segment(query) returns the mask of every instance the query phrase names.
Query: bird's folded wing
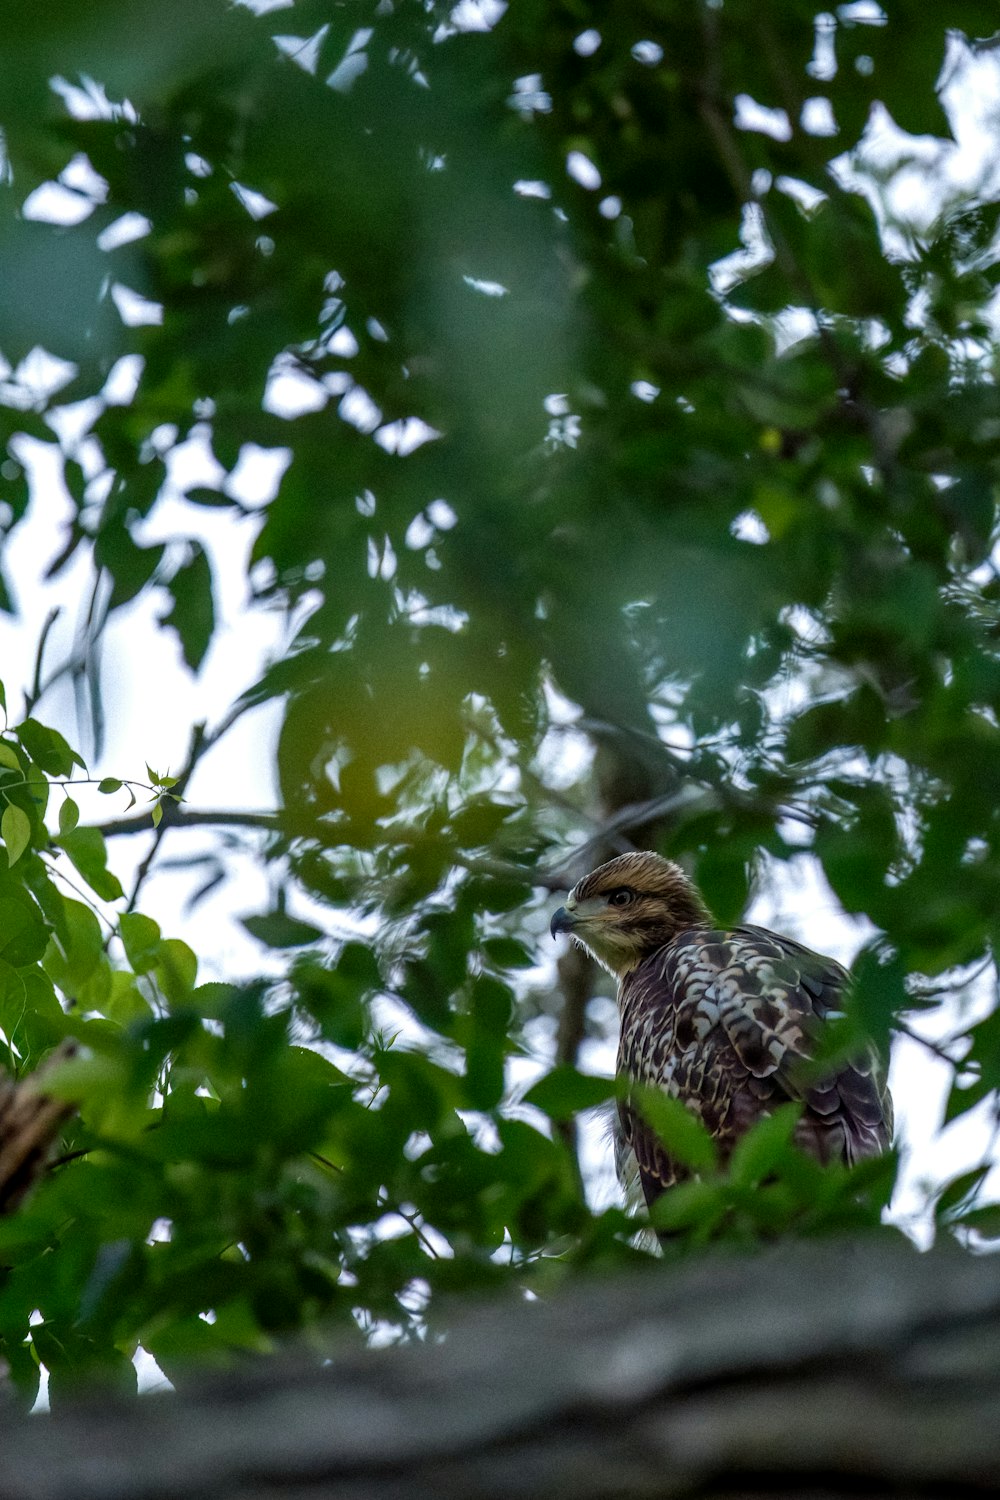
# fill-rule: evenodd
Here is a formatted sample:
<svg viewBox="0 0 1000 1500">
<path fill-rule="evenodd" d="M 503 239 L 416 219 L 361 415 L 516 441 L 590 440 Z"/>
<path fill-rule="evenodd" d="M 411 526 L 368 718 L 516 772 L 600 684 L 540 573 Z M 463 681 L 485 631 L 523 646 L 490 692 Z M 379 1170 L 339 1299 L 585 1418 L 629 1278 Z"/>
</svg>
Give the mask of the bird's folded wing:
<svg viewBox="0 0 1000 1500">
<path fill-rule="evenodd" d="M 75 1105 L 45 1093 L 45 1080 L 55 1066 L 74 1054 L 75 1048 L 70 1042 L 56 1049 L 36 1071 L 18 1080 L 0 1072 L 0 1215 L 14 1210 L 45 1167 L 51 1147 L 64 1121 L 74 1113 Z"/>
<path fill-rule="evenodd" d="M 850 1163 L 886 1149 L 892 1134 L 892 1112 L 882 1064 L 873 1048 L 845 1063 L 840 1060 L 828 1076 L 817 1079 L 810 1067 L 822 1024 L 841 1007 L 848 976 L 841 966 L 786 938 L 759 928 L 747 927 L 731 931 L 724 946 L 725 959 L 714 984 L 721 1023 L 741 1063 L 754 1080 L 772 1080 L 777 1097 L 802 1101 L 806 1107 L 797 1138 L 823 1160 L 841 1158 Z"/>
</svg>

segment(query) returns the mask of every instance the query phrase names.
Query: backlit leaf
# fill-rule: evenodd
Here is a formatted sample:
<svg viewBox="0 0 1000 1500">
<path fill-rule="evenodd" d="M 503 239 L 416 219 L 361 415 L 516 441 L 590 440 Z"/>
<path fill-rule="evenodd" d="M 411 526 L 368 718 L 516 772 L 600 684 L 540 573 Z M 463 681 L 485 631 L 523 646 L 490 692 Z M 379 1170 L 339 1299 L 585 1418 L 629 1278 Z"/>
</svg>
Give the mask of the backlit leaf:
<svg viewBox="0 0 1000 1500">
<path fill-rule="evenodd" d="M 9 866 L 14 866 L 30 843 L 31 833 L 31 822 L 21 808 L 12 803 L 8 803 L 3 812 L 0 822 L 0 834 L 6 847 Z"/>
</svg>

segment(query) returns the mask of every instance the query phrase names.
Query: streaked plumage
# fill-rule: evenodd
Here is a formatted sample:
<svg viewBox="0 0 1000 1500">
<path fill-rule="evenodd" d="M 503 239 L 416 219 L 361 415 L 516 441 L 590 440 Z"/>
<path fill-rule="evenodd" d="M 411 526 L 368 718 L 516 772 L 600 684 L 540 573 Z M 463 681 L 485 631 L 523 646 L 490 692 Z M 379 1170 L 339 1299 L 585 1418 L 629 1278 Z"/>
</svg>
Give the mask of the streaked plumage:
<svg viewBox="0 0 1000 1500">
<path fill-rule="evenodd" d="M 705 1123 L 725 1160 L 737 1140 L 774 1107 L 793 1098 L 804 1105 L 794 1138 L 800 1146 L 820 1160 L 854 1162 L 885 1150 L 892 1134 L 891 1104 L 875 1053 L 839 1066 L 827 1078 L 809 1081 L 802 1077 L 824 1020 L 838 1007 L 847 976 L 841 966 L 778 934 L 754 926 L 717 930 L 700 896 L 678 866 L 650 853 L 620 855 L 581 880 L 552 920 L 552 932 L 568 931 L 619 979 L 620 1041 L 617 1067 L 627 1080 L 660 1087 L 679 1099 Z M 687 1174 L 670 1157 L 626 1097 L 618 1106 L 623 1135 L 635 1158 L 648 1203 Z"/>
<path fill-rule="evenodd" d="M 75 1042 L 67 1041 L 60 1044 L 35 1072 L 16 1081 L 0 1068 L 0 1215 L 12 1212 L 47 1167 L 53 1146 L 62 1125 L 75 1112 L 76 1106 L 65 1099 L 54 1097 L 44 1092 L 45 1081 L 59 1065 L 74 1056 L 77 1050 Z"/>
</svg>

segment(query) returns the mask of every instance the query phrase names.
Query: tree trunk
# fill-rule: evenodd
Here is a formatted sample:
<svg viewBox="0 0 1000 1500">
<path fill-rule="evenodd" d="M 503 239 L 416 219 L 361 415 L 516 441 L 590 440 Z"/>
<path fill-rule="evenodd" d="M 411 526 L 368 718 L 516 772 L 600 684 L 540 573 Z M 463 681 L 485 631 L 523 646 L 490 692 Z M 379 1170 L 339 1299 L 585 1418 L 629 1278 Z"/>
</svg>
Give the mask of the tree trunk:
<svg viewBox="0 0 1000 1500">
<path fill-rule="evenodd" d="M 490 1304 L 464 1314 L 444 1342 L 370 1352 L 347 1350 L 324 1367 L 276 1361 L 133 1402 L 109 1399 L 37 1418 L 7 1418 L 0 1481 L 4 1500 L 106 1500 L 209 1496 L 214 1500 L 509 1500 L 661 1500 L 782 1496 L 786 1500 L 831 1500 L 834 1496 L 952 1497 L 994 1493 L 1000 1486 L 1000 1259 L 941 1248 L 922 1256 L 887 1232 L 866 1240 L 784 1245 L 747 1258 L 709 1254 L 695 1263 L 573 1283 L 544 1303 Z"/>
</svg>

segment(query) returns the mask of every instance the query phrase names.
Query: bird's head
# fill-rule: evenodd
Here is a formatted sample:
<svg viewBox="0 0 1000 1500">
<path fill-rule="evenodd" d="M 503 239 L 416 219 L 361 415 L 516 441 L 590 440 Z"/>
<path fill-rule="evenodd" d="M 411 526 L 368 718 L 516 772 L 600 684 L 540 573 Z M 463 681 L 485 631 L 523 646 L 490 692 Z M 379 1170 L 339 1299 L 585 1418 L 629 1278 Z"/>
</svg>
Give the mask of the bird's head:
<svg viewBox="0 0 1000 1500">
<path fill-rule="evenodd" d="M 580 880 L 550 921 L 551 934 L 569 933 L 612 973 L 622 978 L 642 960 L 687 927 L 708 925 L 712 920 L 699 893 L 678 865 L 646 851 L 617 856 Z"/>
</svg>

